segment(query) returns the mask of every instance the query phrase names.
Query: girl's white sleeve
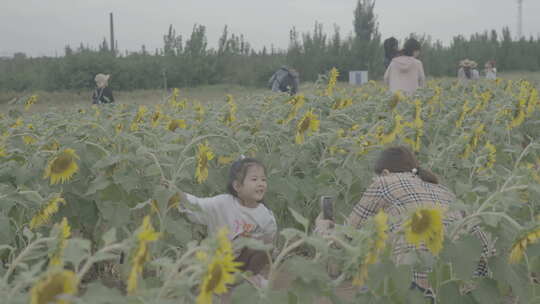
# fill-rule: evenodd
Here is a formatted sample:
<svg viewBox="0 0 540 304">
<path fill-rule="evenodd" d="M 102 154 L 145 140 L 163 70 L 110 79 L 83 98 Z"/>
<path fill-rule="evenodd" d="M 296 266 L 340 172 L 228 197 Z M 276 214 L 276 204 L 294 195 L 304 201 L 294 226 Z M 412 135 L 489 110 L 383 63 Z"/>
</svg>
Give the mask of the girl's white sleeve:
<svg viewBox="0 0 540 304">
<path fill-rule="evenodd" d="M 186 208 L 181 205 L 178 208 L 181 213 L 185 213 L 190 220 L 196 223 L 207 225 L 209 224 L 209 219 L 213 213 L 216 213 L 220 206 L 220 202 L 217 196 L 213 197 L 201 198 L 195 196 L 187 193 L 186 194 L 187 203 L 194 208 Z"/>
</svg>

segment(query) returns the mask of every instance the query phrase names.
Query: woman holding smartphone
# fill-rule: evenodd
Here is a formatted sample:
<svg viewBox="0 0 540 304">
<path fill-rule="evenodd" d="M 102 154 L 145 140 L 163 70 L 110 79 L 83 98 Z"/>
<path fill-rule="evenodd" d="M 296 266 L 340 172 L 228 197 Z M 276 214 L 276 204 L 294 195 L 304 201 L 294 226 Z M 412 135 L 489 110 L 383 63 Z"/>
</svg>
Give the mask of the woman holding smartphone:
<svg viewBox="0 0 540 304">
<path fill-rule="evenodd" d="M 402 216 L 413 212 L 419 208 L 437 208 L 446 209 L 455 199 L 455 195 L 447 188 L 439 183 L 438 178 L 429 170 L 421 167 L 411 150 L 403 146 L 396 146 L 383 150 L 375 164 L 375 176 L 371 185 L 367 188 L 359 202 L 354 206 L 351 213 L 346 220 L 346 224 L 361 230 L 365 222 L 382 210 L 391 218 L 397 219 L 389 230 L 389 234 L 396 234 L 403 221 Z M 470 230 L 482 243 L 483 253 L 475 273 L 478 276 L 486 276 L 488 271 L 486 261 L 490 249 L 486 235 L 476 226 Z M 428 251 L 424 245 L 416 249 L 410 245 L 400 236 L 393 247 L 393 256 L 396 264 L 404 263 L 404 258 L 411 250 Z M 428 281 L 428 271 L 414 271 L 411 288 L 421 290 L 427 297 L 434 298 L 432 289 Z M 323 219 L 322 213 L 316 220 L 316 231 L 327 234 L 333 225 L 333 221 Z M 464 216 L 459 212 L 446 212 L 443 223 L 447 225 Z"/>
</svg>

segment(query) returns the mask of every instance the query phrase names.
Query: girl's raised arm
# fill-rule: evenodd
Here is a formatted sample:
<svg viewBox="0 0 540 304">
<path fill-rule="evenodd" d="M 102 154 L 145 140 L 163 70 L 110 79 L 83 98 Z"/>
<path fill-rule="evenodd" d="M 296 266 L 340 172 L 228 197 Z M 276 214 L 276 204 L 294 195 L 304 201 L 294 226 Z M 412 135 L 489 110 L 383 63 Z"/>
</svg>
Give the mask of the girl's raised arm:
<svg viewBox="0 0 540 304">
<path fill-rule="evenodd" d="M 185 202 L 188 206 L 186 206 L 182 203 L 178 206 L 178 210 L 182 213 L 186 214 L 189 220 L 193 222 L 205 225 L 208 225 L 211 215 L 217 213 L 219 208 L 220 204 L 219 196 L 203 198 L 200 198 L 185 192 L 181 192 L 181 202 Z"/>
</svg>

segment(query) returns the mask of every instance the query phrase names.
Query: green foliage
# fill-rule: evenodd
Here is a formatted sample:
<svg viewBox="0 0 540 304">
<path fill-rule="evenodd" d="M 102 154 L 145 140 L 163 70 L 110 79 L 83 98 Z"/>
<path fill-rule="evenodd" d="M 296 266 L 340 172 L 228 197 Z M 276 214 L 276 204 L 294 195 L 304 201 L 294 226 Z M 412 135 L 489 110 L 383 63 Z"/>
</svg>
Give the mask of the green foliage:
<svg viewBox="0 0 540 304">
<path fill-rule="evenodd" d="M 274 248 L 269 274 L 271 284 L 277 285 L 280 273 L 289 272 L 290 281 L 283 289 L 257 288 L 245 282 L 241 273 L 234 296 L 238 301 L 266 303 L 312 303 L 315 297 L 326 297 L 337 303 L 342 301 L 336 290 L 357 275 L 376 233 L 371 222 L 359 230 L 338 225 L 331 236 L 312 235 L 310 225 L 319 213 L 318 199 L 322 195 L 336 196 L 336 222 L 342 223 L 371 181 L 374 160 L 381 148 L 380 139 L 394 129 L 394 116 L 399 113 L 407 124 L 390 144 L 404 144 L 416 139 L 417 103 L 421 106 L 422 133 L 418 156 L 423 166 L 432 169 L 458 197 L 451 210 L 463 212 L 466 216 L 446 229 L 443 250 L 437 257 L 411 253 L 405 264 L 396 265 L 392 256 L 392 242 L 368 270 L 366 288 L 354 287 L 356 292 L 342 302 L 397 303 L 427 301 L 418 291 L 409 289 L 412 270 L 419 265 L 433 268 L 429 279 L 440 302 L 481 303 L 512 294 L 527 302 L 538 296 L 538 287 L 529 280 L 539 264 L 537 241 L 531 241 L 520 264 L 508 264 L 508 255 L 515 242 L 538 227 L 538 188 L 540 108 L 534 103 L 522 123 L 511 128 L 520 111 L 520 100 L 534 101 L 534 87 L 526 81 L 482 81 L 464 86 L 448 81 L 435 80 L 411 98 L 405 97 L 390 105 L 393 95 L 374 81 L 360 88 L 336 88 L 334 96 L 323 96 L 324 82 L 304 96 L 305 103 L 288 123 L 282 123 L 291 111 L 291 97 L 283 94 L 238 97 L 237 120 L 230 125 L 222 123 L 228 109 L 226 103 L 205 104 L 192 100 L 170 100 L 147 110 L 132 105 L 116 104 L 68 110 L 65 115 L 52 111 L 34 115 L 14 112 L 0 118 L 0 190 L 0 255 L 5 267 L 0 269 L 0 296 L 14 302 L 28 302 L 28 290 L 51 271 L 48 261 L 62 244 L 58 223 L 66 216 L 73 232 L 60 252 L 66 267 L 75 271 L 83 287 L 76 297 L 79 302 L 106 303 L 106 295 L 118 303 L 146 302 L 161 303 L 194 302 L 209 264 L 204 255 L 211 256 L 220 242 L 210 238 L 198 243 L 204 235 L 178 212 L 173 197 L 179 190 L 205 197 L 224 192 L 227 166 L 219 157 L 237 158 L 241 154 L 256 157 L 266 164 L 269 186 L 265 203 L 276 215 L 280 229 L 280 237 Z M 113 280 L 121 286 L 127 281 L 140 245 L 141 220 L 147 215 L 160 236 L 158 241 L 147 244 L 149 252 L 135 295 L 127 296 L 103 286 L 92 275 L 92 269 L 111 265 L 115 270 Z M 492 277 L 476 279 L 472 272 L 482 250 L 475 239 L 462 233 L 462 228 L 477 225 L 489 233 L 498 253 L 488 259 Z M 50 161 L 65 148 L 73 148 L 77 154 L 78 171 L 63 184 L 51 184 L 44 171 Z M 195 181 L 197 145 L 206 141 L 217 157 L 208 162 L 209 178 L 200 184 Z M 30 229 L 30 222 L 57 193 L 67 200 L 42 226 Z M 304 144 L 294 143 L 303 114 L 312 111 L 320 122 L 319 130 L 305 134 Z M 166 126 L 171 119 L 184 119 L 187 127 L 170 131 Z M 338 277 L 328 275 L 327 266 L 333 263 L 340 266 Z M 252 240 L 242 245 L 265 250 L 264 245 Z M 478 287 L 466 295 L 461 291 L 469 283 Z M 489 141 L 496 149 L 494 155 L 485 145 Z M 484 125 L 483 132 L 475 138 L 479 123 Z M 351 99 L 350 105 L 340 108 L 343 99 Z M 466 101 L 471 109 L 461 116 Z M 24 141 L 25 136 L 32 136 L 36 141 Z M 58 150 L 50 144 L 55 141 L 59 144 Z"/>
</svg>

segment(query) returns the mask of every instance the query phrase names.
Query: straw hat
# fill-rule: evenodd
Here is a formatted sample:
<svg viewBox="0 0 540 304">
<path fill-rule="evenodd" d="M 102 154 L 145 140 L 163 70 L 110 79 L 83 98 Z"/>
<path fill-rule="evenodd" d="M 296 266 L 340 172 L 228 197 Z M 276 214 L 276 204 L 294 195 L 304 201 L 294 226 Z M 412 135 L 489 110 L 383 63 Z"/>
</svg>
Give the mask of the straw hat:
<svg viewBox="0 0 540 304">
<path fill-rule="evenodd" d="M 463 59 L 465 60 L 460 61 L 459 65 L 460 67 L 469 68 L 475 68 L 477 67 L 477 63 L 475 61 L 467 59 Z"/>
<path fill-rule="evenodd" d="M 110 75 L 108 74 L 104 74 L 100 73 L 96 75 L 94 81 L 95 79 L 96 84 L 101 85 L 107 84 L 110 77 Z"/>
</svg>

